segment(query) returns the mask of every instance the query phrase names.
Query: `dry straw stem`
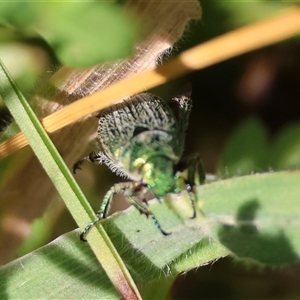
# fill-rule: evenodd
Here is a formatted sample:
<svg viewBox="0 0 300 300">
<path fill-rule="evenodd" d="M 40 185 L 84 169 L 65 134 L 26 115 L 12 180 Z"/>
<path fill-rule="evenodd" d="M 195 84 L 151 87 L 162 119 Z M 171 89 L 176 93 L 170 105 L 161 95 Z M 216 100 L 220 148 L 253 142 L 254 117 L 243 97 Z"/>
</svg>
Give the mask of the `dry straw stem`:
<svg viewBox="0 0 300 300">
<path fill-rule="evenodd" d="M 83 98 L 56 112 L 43 119 L 42 123 L 45 129 L 50 133 L 68 125 L 92 113 L 114 104 L 117 100 L 162 84 L 172 79 L 192 71 L 206 67 L 236 56 L 283 40 L 293 36 L 300 32 L 300 7 L 292 7 L 271 18 L 236 30 L 190 49 L 184 52 L 180 55 L 172 60 L 154 70 L 147 71 L 135 76 L 122 80 L 103 90 Z M 5 157 L 23 147 L 27 145 L 26 139 L 21 132 L 0 145 L 0 159 Z"/>
</svg>

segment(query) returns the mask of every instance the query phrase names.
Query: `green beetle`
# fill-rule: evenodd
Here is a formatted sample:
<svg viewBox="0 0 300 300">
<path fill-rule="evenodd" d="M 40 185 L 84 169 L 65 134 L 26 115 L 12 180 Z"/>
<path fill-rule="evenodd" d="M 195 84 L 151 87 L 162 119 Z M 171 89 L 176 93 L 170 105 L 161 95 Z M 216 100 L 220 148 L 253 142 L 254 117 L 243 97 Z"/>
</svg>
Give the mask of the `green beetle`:
<svg viewBox="0 0 300 300">
<path fill-rule="evenodd" d="M 84 162 L 104 163 L 114 172 L 121 177 L 128 178 L 130 182 L 117 183 L 106 193 L 95 221 L 91 222 L 83 231 L 80 237 L 84 240 L 85 235 L 94 224 L 107 216 L 114 194 L 122 194 L 142 213 L 151 217 L 162 234 L 167 235 L 154 215 L 149 211 L 144 195 L 150 190 L 157 199 L 170 192 L 177 193 L 181 190 L 176 185 L 179 174 L 187 168 L 188 174 L 186 181 L 187 192 L 192 192 L 195 181 L 195 175 L 198 171 L 200 183 L 204 183 L 205 175 L 198 155 L 194 155 L 181 159 L 184 148 L 185 136 L 192 104 L 191 98 L 183 94 L 171 99 L 178 107 L 178 117 L 176 118 L 170 106 L 163 100 L 154 94 L 146 93 L 141 93 L 113 106 L 103 110 L 99 114 L 98 137 L 101 151 L 91 153 L 77 162 L 73 167 L 74 174 Z M 191 195 L 191 200 L 193 211 L 193 219 L 196 215 L 194 199 Z"/>
</svg>

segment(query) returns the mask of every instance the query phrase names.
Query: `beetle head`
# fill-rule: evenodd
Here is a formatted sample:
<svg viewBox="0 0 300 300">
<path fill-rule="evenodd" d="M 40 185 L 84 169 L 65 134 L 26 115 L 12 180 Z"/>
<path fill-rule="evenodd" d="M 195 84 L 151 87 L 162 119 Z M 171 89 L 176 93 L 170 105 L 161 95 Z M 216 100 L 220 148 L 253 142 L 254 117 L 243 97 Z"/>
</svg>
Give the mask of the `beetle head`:
<svg viewBox="0 0 300 300">
<path fill-rule="evenodd" d="M 173 170 L 173 165 L 174 163 L 172 159 L 166 156 L 161 156 L 157 155 L 159 156 L 154 156 L 149 159 L 146 163 L 142 165 L 141 170 L 141 174 L 145 183 L 150 187 L 152 192 L 158 197 L 164 196 L 167 192 L 174 192 L 176 188 L 176 182 Z"/>
</svg>

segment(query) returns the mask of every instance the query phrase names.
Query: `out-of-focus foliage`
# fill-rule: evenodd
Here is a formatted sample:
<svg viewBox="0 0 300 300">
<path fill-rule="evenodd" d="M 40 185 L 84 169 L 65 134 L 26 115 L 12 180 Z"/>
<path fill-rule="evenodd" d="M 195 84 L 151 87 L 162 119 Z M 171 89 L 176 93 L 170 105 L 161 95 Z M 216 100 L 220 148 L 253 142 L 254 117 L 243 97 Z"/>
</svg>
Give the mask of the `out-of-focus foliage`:
<svg viewBox="0 0 300 300">
<path fill-rule="evenodd" d="M 30 38 L 41 36 L 49 45 L 63 64 L 80 67 L 87 67 L 100 63 L 127 56 L 131 53 L 133 43 L 136 37 L 137 29 L 137 23 L 133 21 L 123 13 L 120 7 L 113 3 L 93 1 L 85 2 L 53 2 L 23 2 L 19 3 L 15 2 L 2 2 L 0 5 L 0 22 L 4 25 L 9 28 L 13 27 L 19 36 Z M 22 11 L 22 13 L 16 13 L 16 11 Z"/>
<path fill-rule="evenodd" d="M 292 124 L 281 131 L 279 135 L 271 139 L 267 137 L 266 131 L 263 125 L 258 120 L 250 119 L 241 124 L 233 134 L 230 140 L 228 141 L 221 158 L 220 175 L 223 176 L 238 176 L 258 172 L 263 172 L 283 170 L 291 170 L 300 168 L 300 142 L 299 138 L 300 134 L 300 124 Z"/>
<path fill-rule="evenodd" d="M 50 77 L 60 64 L 75 67 L 87 67 L 101 63 L 106 62 L 129 56 L 133 49 L 133 45 L 137 38 L 139 28 L 138 23 L 138 16 L 125 15 L 119 3 L 112 1 L 107 2 L 99 1 L 65 2 L 48 1 L 44 2 L 15 2 L 5 1 L 0 3 L 0 58 L 7 67 L 23 93 L 30 99 L 33 93 L 42 92 L 46 80 Z M 3 101 L 0 96 L 0 131 L 6 127 L 10 119 L 7 115 Z"/>
<path fill-rule="evenodd" d="M 272 1 L 266 0 L 262 0 L 258 1 L 221 1 L 223 2 L 216 5 L 221 8 L 225 12 L 227 12 L 230 16 L 227 21 L 230 25 L 235 27 L 245 25 L 258 20 L 262 19 L 271 14 L 273 14 L 282 9 L 286 7 L 291 5 L 293 1 L 271 0 Z"/>
<path fill-rule="evenodd" d="M 220 167 L 222 175 L 229 176 L 240 176 L 254 172 L 260 172 L 267 171 L 268 164 L 266 160 L 267 147 L 266 142 L 266 132 L 262 124 L 255 120 L 248 120 L 247 122 L 238 128 L 229 141 L 228 141 L 221 158 L 222 165 Z"/>
</svg>

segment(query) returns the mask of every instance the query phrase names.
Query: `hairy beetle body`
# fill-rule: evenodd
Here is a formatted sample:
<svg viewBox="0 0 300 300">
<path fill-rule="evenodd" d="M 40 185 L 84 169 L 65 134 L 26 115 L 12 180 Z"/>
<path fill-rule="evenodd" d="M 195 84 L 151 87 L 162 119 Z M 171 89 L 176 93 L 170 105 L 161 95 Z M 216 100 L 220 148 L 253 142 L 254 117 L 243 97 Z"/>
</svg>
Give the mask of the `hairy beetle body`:
<svg viewBox="0 0 300 300">
<path fill-rule="evenodd" d="M 102 155 L 110 169 L 120 175 L 136 181 L 142 180 L 141 176 L 136 172 L 142 162 L 147 160 L 152 156 L 165 156 L 171 158 L 176 163 L 181 155 L 181 150 L 179 146 L 184 141 L 179 141 L 177 135 L 178 127 L 173 114 L 169 106 L 160 98 L 152 94 L 146 93 L 141 93 L 123 102 L 102 111 L 99 116 L 99 120 L 98 135 L 102 150 Z"/>
<path fill-rule="evenodd" d="M 98 219 L 88 225 L 81 234 L 83 241 L 85 235 L 92 226 L 107 215 L 114 194 L 122 194 L 142 213 L 152 218 L 157 226 L 164 235 L 169 234 L 161 228 L 160 224 L 148 208 L 144 195 L 149 190 L 158 198 L 169 192 L 179 192 L 176 182 L 179 173 L 187 168 L 188 176 L 186 182 L 188 191 L 191 192 L 195 182 L 195 173 L 198 172 L 201 184 L 205 178 L 204 172 L 201 166 L 198 155 L 194 155 L 187 158 L 181 159 L 184 146 L 185 135 L 188 124 L 188 119 L 191 109 L 191 99 L 185 96 L 176 97 L 172 99 L 177 105 L 179 110 L 179 115 L 177 119 L 168 104 L 157 96 L 149 93 L 141 93 L 104 110 L 99 113 L 99 119 L 98 136 L 100 148 L 97 153 L 93 152 L 76 163 L 73 168 L 74 174 L 83 162 L 89 162 L 104 163 L 115 173 L 132 181 L 128 182 L 115 184 L 106 194 L 98 214 Z M 197 216 L 193 198 L 190 198 L 194 212 L 193 217 Z"/>
</svg>

